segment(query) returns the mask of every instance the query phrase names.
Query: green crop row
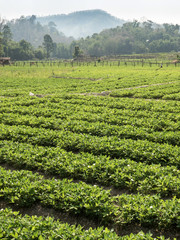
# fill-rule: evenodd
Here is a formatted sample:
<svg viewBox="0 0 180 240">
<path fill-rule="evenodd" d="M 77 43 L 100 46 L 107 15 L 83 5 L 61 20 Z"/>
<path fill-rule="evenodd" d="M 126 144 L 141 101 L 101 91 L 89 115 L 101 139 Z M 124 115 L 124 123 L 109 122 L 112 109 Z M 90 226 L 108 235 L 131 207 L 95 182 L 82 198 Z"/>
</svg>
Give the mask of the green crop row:
<svg viewBox="0 0 180 240">
<path fill-rule="evenodd" d="M 89 228 L 88 230 L 84 230 L 79 224 L 78 226 L 61 223 L 60 221 L 55 221 L 53 218 L 49 217 L 44 218 L 35 216 L 31 217 L 27 215 L 23 216 L 18 213 L 13 211 L 9 209 L 4 209 L 6 210 L 0 209 L 0 238 L 6 240 L 4 239 L 33 240 L 31 239 L 38 240 L 96 240 L 100 239 L 109 240 L 144 240 L 142 239 L 151 240 L 166 240 L 163 236 L 155 238 L 149 233 L 147 234 L 143 233 L 142 231 L 137 234 L 132 234 L 128 236 L 119 237 L 114 231 L 107 228 L 99 228 L 95 229 Z"/>
<path fill-rule="evenodd" d="M 46 179 L 29 171 L 7 171 L 0 167 L 0 197 L 2 201 L 13 206 L 32 208 L 34 203 L 43 205 L 54 209 L 95 219 L 104 226 L 110 226 L 122 229 L 125 225 L 129 230 L 133 226 L 171 230 L 180 231 L 180 187 L 179 172 L 180 166 L 179 129 L 180 117 L 179 113 L 180 102 L 167 100 L 180 100 L 178 91 L 180 75 L 178 68 L 166 67 L 160 68 L 144 66 L 139 67 L 121 66 L 104 66 L 100 64 L 85 66 L 82 62 L 80 66 L 68 66 L 26 67 L 5 67 L 1 69 L 0 84 L 0 163 L 7 167 L 12 165 L 14 168 L 35 170 L 57 178 L 71 178 L 75 180 L 83 180 L 87 183 L 74 183 L 68 180 Z M 3 217 L 0 210 L 0 238 L 15 239 L 20 239 L 27 235 L 27 239 L 35 238 L 39 239 L 51 239 L 46 231 L 36 230 L 37 222 L 23 230 L 19 224 L 28 220 L 21 216 L 16 222 L 14 217 Z M 95 233 L 89 229 L 85 238 L 99 236 L 105 236 L 108 230 L 100 230 Z M 149 98 L 149 100 L 141 99 L 111 97 L 115 92 L 131 96 Z M 112 193 L 92 184 L 98 184 L 117 187 Z M 66 226 L 69 230 L 61 234 L 68 235 L 67 239 L 73 238 L 76 233 Z M 30 92 L 40 94 L 41 98 L 29 96 Z M 112 196 L 119 191 L 128 193 L 120 196 Z M 116 239 L 116 235 L 108 235 L 105 239 Z M 98 96 L 103 92 L 108 91 L 109 96 Z M 138 235 L 139 239 L 149 239 L 141 232 L 142 236 Z M 87 232 L 77 233 L 77 240 L 82 235 Z M 151 98 L 161 98 L 158 102 Z M 170 200 L 161 200 L 164 196 Z M 137 239 L 133 234 L 130 239 Z M 144 85 L 149 85 L 145 88 L 140 88 Z"/>
<path fill-rule="evenodd" d="M 39 202 L 43 205 L 47 207 L 53 207 L 53 208 L 76 214 L 84 214 L 87 216 L 95 217 L 103 222 L 110 222 L 115 212 L 113 209 L 113 200 L 110 196 L 110 192 L 96 186 L 91 186 L 84 183 L 83 182 L 75 183 L 65 179 L 61 181 L 56 179 L 48 180 L 37 174 L 35 174 L 29 171 L 7 171 L 0 167 L 0 197 L 4 199 L 7 203 L 14 204 L 21 207 L 27 206 L 31 207 L 35 203 Z"/>
<path fill-rule="evenodd" d="M 174 100 L 179 101 L 180 99 L 180 93 L 179 92 L 177 93 L 167 94 L 167 95 L 163 97 L 163 99 L 170 100 Z"/>
<path fill-rule="evenodd" d="M 173 82 L 175 83 L 161 85 L 149 86 L 133 88 L 127 89 L 113 90 L 110 96 L 117 97 L 132 97 L 138 98 L 157 99 L 166 99 L 166 95 L 178 93 L 179 91 L 179 83 L 177 82 Z"/>
<path fill-rule="evenodd" d="M 135 110 L 131 111 L 126 109 L 120 110 L 106 108 L 94 107 L 84 107 L 67 104 L 63 104 L 62 108 L 58 104 L 49 106 L 49 104 L 40 104 L 38 107 L 34 106 L 24 107 L 20 106 L 4 107 L 0 108 L 1 117 L 3 118 L 8 117 L 12 122 L 12 118 L 16 120 L 20 114 L 22 119 L 27 117 L 32 120 L 38 118 L 38 122 L 44 119 L 42 118 L 47 118 L 47 121 L 51 122 L 55 121 L 67 120 L 65 121 L 80 120 L 87 121 L 91 123 L 98 122 L 107 123 L 113 125 L 131 125 L 137 127 L 151 128 L 151 131 L 164 131 L 162 130 L 171 131 L 175 131 L 180 129 L 179 124 L 179 114 L 173 114 L 164 112 L 160 114 L 156 112 L 139 111 Z M 10 114 L 16 114 L 13 116 Z"/>
<path fill-rule="evenodd" d="M 161 196 L 175 196 L 180 197 L 180 178 L 179 180 L 180 171 L 174 167 L 155 165 L 147 165 L 143 163 L 138 163 L 128 159 L 111 159 L 105 156 L 94 156 L 88 153 L 79 153 L 75 154 L 71 152 L 66 152 L 65 150 L 58 148 L 47 148 L 24 143 L 19 143 L 7 141 L 0 141 L 0 163 L 6 163 L 21 168 L 25 168 L 31 170 L 35 169 L 45 173 L 58 176 L 62 178 L 66 178 L 81 179 L 91 183 L 97 182 L 104 185 L 117 187 L 119 189 L 126 189 L 130 191 L 137 191 L 143 193 L 157 193 Z"/>
<path fill-rule="evenodd" d="M 59 108 L 64 107 L 64 104 L 69 104 L 74 105 L 77 107 L 81 106 L 83 108 L 87 106 L 94 107 L 103 107 L 113 109 L 121 109 L 138 110 L 157 112 L 164 113 L 162 112 L 179 113 L 178 109 L 180 105 L 180 103 L 171 101 L 167 103 L 164 101 L 146 101 L 143 99 L 131 99 L 123 98 L 120 100 L 115 98 L 105 97 L 98 97 L 98 98 L 90 96 L 83 96 L 76 94 L 71 95 L 65 94 L 67 95 L 56 95 L 50 96 L 52 95 L 48 95 L 43 98 L 28 97 L 22 98 L 13 98 L 14 102 L 12 103 L 11 99 L 3 98 L 1 99 L 1 103 L 2 107 L 5 106 L 9 107 L 14 105 L 19 106 L 35 106 L 40 104 L 42 105 L 49 106 L 53 104 L 57 107 Z M 101 111 L 103 110 L 102 108 Z"/>
<path fill-rule="evenodd" d="M 180 144 L 180 131 L 176 131 L 176 135 L 173 131 L 159 132 L 155 132 L 153 128 L 137 127 L 130 125 L 124 125 L 120 126 L 116 125 L 110 125 L 104 122 L 91 122 L 82 120 L 64 119 L 58 119 L 41 117 L 29 116 L 22 116 L 18 114 L 0 114 L 0 123 L 8 125 L 22 125 L 41 128 L 57 130 L 66 131 L 70 131 L 76 133 L 90 134 L 96 136 L 115 136 L 119 138 L 122 138 L 138 140 L 139 139 L 144 140 L 148 140 L 153 142 L 162 143 L 166 143 L 179 146 Z M 174 124 L 174 128 L 180 129 L 179 123 Z M 173 128 L 173 126 L 168 126 L 169 128 Z M 162 124 L 159 128 L 163 125 L 163 121 Z M 167 121 L 166 125 L 169 123 Z"/>
<path fill-rule="evenodd" d="M 28 171 L 7 171 L 0 167 L 0 197 L 6 201 L 7 203 L 21 207 L 26 206 L 32 207 L 34 203 L 38 202 L 45 207 L 51 207 L 55 209 L 75 214 L 82 214 L 91 218 L 96 218 L 101 224 L 108 225 L 110 224 L 117 227 L 121 227 L 131 223 L 136 223 L 142 226 L 157 227 L 161 229 L 174 227 L 176 229 L 180 229 L 180 221 L 179 217 L 180 213 L 180 200 L 175 197 L 170 200 L 163 200 L 157 195 L 146 195 L 144 196 L 140 194 L 134 195 L 129 195 L 123 194 L 116 197 L 112 197 L 109 190 L 104 190 L 100 187 L 88 185 L 82 182 L 74 183 L 69 180 L 45 179 L 41 176 Z"/>
<path fill-rule="evenodd" d="M 6 80 L 6 85 L 2 83 L 1 85 L 7 90 L 0 92 L 5 94 L 7 96 L 12 96 L 11 91 L 13 95 L 15 93 L 26 95 L 26 89 L 34 89 L 45 92 L 49 92 L 51 94 L 55 92 L 80 92 L 87 91 L 85 92 L 96 91 L 110 90 L 116 89 L 135 86 L 139 86 L 149 84 L 169 82 L 169 76 L 168 71 L 164 71 L 158 72 L 153 68 L 146 68 L 139 70 L 139 68 L 134 69 L 131 67 L 109 67 L 105 67 L 99 66 L 95 68 L 94 66 L 78 66 L 77 68 L 67 67 L 65 71 L 62 67 L 53 66 L 53 69 L 49 67 L 45 68 L 39 68 L 21 67 L 13 69 L 15 73 L 13 75 L 12 70 L 7 71 L 7 68 L 1 72 L 1 78 Z M 175 72 L 171 77 L 172 81 L 178 77 L 178 72 L 173 71 Z M 15 92 L 13 92 L 11 79 L 13 79 L 14 86 Z M 54 74 L 60 76 L 60 80 L 57 78 L 53 78 Z M 96 81 L 92 81 L 93 78 L 101 80 Z M 171 68 L 170 72 L 173 70 Z"/>
<path fill-rule="evenodd" d="M 92 108 L 88 107 L 81 109 L 75 105 L 64 104 L 59 110 L 59 105 L 50 106 L 54 108 L 47 108 L 47 104 L 42 104 L 40 109 L 40 106 L 37 108 L 33 106 L 27 108 L 16 106 L 11 107 L 1 108 L 1 121 L 10 124 L 21 124 L 21 122 L 26 125 L 56 129 L 60 129 L 64 127 L 71 130 L 81 132 L 90 133 L 96 135 L 100 134 L 101 135 L 117 135 L 117 134 L 121 137 L 137 139 L 147 139 L 151 141 L 162 142 L 166 142 L 170 144 L 176 145 L 180 144 L 179 143 L 178 131 L 175 136 L 173 132 L 179 130 L 179 115 L 175 116 L 174 114 L 166 113 L 160 114 L 144 111 L 137 111 L 121 110 L 119 111 L 111 110 L 107 108 L 103 109 L 99 107 Z M 90 124 L 82 122 L 81 123 L 77 122 L 73 123 L 74 120 L 86 121 Z M 162 134 L 158 132 L 163 131 L 165 130 L 169 132 L 167 132 Z M 11 111 L 12 112 L 18 112 L 19 114 L 12 115 Z M 104 127 L 108 127 L 107 131 L 104 131 Z M 148 133 L 154 131 L 158 131 L 153 134 Z M 79 130 L 78 124 L 82 126 Z M 108 126 L 107 124 L 111 124 L 113 126 Z M 86 127 L 83 130 L 83 125 Z M 120 126 L 116 126 L 114 125 L 122 125 Z M 101 123 L 96 123 L 98 121 Z"/>
<path fill-rule="evenodd" d="M 0 95 L 13 96 L 26 96 L 28 91 L 38 91 L 44 94 L 50 94 L 66 92 L 76 93 L 91 92 L 100 92 L 104 91 L 130 87 L 135 87 L 149 84 L 148 85 L 167 82 L 177 80 L 179 77 L 178 68 L 170 67 L 162 69 L 159 71 L 157 71 L 156 67 L 143 67 L 121 66 L 120 67 L 114 66 L 103 66 L 97 65 L 96 67 L 92 66 L 84 66 L 80 62 L 81 66 L 72 67 L 68 66 L 64 67 L 60 66 L 33 67 L 26 66 L 6 68 L 2 69 L 1 74 L 1 86 Z M 54 76 L 60 76 L 60 79 L 53 77 Z M 98 79 L 97 81 L 93 81 L 90 79 Z"/>
<path fill-rule="evenodd" d="M 49 130 L 41 128 L 33 128 L 25 126 L 9 126 L 0 124 L 0 140 L 10 140 L 14 141 L 32 143 L 30 144 L 36 145 L 53 147 L 57 146 L 64 149 L 68 151 L 72 151 L 89 152 L 95 155 L 107 155 L 113 158 L 129 158 L 138 162 L 145 162 L 149 164 L 153 164 L 153 163 L 165 165 L 173 165 L 179 168 L 180 164 L 180 148 L 177 146 L 172 146 L 167 144 L 163 144 L 155 143 L 145 140 L 140 140 L 122 139 L 115 136 L 111 136 L 109 137 L 105 136 L 103 137 L 93 136 L 89 134 L 81 134 L 73 133 L 69 131 L 57 131 Z"/>
<path fill-rule="evenodd" d="M 163 112 L 178 113 L 178 109 L 180 105 L 180 103 L 178 102 L 168 102 L 168 104 L 164 101 L 160 101 L 158 102 L 154 100 L 155 101 L 147 101 L 143 99 L 129 99 L 123 98 L 119 100 L 119 99 L 107 97 L 98 98 L 90 96 L 70 95 L 66 95 L 61 97 L 57 96 L 53 96 L 49 101 L 57 103 L 59 102 L 59 98 L 76 105 L 89 106 L 103 107 L 113 109 L 125 109 L 150 111 L 158 112 L 163 113 Z"/>
<path fill-rule="evenodd" d="M 145 113 L 145 111 L 133 111 L 126 110 L 116 111 L 104 109 L 96 107 L 92 109 L 89 107 L 81 109 L 76 107 L 76 106 L 64 104 L 59 111 L 58 106 L 49 109 L 46 105 L 42 104 L 43 109 L 31 107 L 19 109 L 19 107 L 8 108 L 1 108 L 1 122 L 12 125 L 15 124 L 21 124 L 39 127 L 43 127 L 53 129 L 61 129 L 65 128 L 75 132 L 89 133 L 94 135 L 107 136 L 115 135 L 122 138 L 143 139 L 163 143 L 168 143 L 174 145 L 179 145 L 179 128 L 179 115 L 175 116 L 169 113 L 164 113 L 159 116 L 151 112 Z M 12 115 L 11 111 L 15 113 L 17 109 L 18 113 Z M 167 132 L 160 133 L 160 131 L 169 131 Z M 177 134 L 173 134 L 175 130 Z M 79 122 L 75 120 L 78 120 L 82 122 Z M 81 121 L 82 120 L 87 122 Z"/>
</svg>

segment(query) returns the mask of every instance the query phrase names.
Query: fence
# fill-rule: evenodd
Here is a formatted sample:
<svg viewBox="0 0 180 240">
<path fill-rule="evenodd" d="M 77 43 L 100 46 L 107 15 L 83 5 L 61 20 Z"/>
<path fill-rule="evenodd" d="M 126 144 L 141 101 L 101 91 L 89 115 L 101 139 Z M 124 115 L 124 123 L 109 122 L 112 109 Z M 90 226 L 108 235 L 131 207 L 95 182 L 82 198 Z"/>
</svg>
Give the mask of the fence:
<svg viewBox="0 0 180 240">
<path fill-rule="evenodd" d="M 143 59 L 135 60 L 132 58 L 128 58 L 130 59 L 90 59 L 82 61 L 83 60 L 77 61 L 79 60 L 65 60 L 57 61 L 59 60 L 53 61 L 15 61 L 11 62 L 11 65 L 16 66 L 27 66 L 34 67 L 32 66 L 38 67 L 42 67 L 49 66 L 53 67 L 54 66 L 65 66 L 63 67 L 72 66 L 70 67 L 79 66 L 92 66 L 92 65 L 96 67 L 97 66 L 123 66 L 121 65 L 128 66 L 143 66 L 147 65 L 151 67 L 154 65 L 158 66 L 156 67 L 161 67 L 165 66 L 167 67 L 171 65 L 172 67 L 173 65 L 176 67 L 180 66 L 180 62 L 176 61 L 172 62 L 168 61 L 156 60 L 152 61 L 152 59 L 146 60 L 148 59 Z"/>
</svg>

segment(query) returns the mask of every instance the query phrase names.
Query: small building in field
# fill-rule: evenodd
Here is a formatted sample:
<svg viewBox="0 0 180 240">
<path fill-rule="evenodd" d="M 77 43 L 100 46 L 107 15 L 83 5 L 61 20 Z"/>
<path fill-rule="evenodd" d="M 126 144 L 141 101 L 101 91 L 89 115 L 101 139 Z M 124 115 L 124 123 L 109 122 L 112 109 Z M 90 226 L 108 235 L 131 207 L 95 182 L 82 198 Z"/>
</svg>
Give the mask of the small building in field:
<svg viewBox="0 0 180 240">
<path fill-rule="evenodd" d="M 10 57 L 0 57 L 0 65 L 9 65 L 10 63 Z"/>
</svg>

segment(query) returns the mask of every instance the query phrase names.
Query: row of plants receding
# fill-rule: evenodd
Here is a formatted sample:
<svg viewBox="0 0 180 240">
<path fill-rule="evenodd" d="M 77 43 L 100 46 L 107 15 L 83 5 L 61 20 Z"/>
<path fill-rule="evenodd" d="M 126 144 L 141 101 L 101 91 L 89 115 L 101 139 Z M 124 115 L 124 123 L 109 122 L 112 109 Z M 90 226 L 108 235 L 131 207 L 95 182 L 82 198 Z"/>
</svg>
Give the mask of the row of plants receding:
<svg viewBox="0 0 180 240">
<path fill-rule="evenodd" d="M 127 110 L 115 111 L 99 108 L 96 107 L 92 109 L 89 107 L 81 109 L 75 105 L 74 107 L 64 104 L 65 105 L 58 110 L 59 106 L 52 108 L 48 108 L 42 104 L 41 106 L 35 107 L 35 106 L 26 108 L 18 106 L 6 107 L 1 107 L 1 121 L 11 125 L 12 124 L 20 124 L 24 124 L 39 127 L 37 126 L 41 126 L 46 128 L 59 129 L 65 127 L 74 131 L 78 131 L 90 133 L 96 135 L 110 135 L 117 134 L 122 137 L 128 138 L 139 139 L 143 139 L 145 138 L 151 141 L 162 142 L 167 142 L 174 145 L 178 145 L 179 140 L 177 133 L 175 140 L 173 132 L 179 130 L 179 114 L 173 114 L 165 112 L 159 115 L 155 113 L 143 111 L 131 111 Z M 81 125 L 81 126 L 85 125 L 85 129 L 78 129 L 78 126 L 73 125 Z M 164 134 L 158 133 L 161 131 L 169 131 Z M 108 128 L 107 131 L 102 130 L 103 127 Z M 158 131 L 153 134 L 148 134 L 153 132 Z M 132 125 L 130 126 L 127 129 L 127 125 Z M 109 127 L 107 124 L 113 125 Z M 11 115 L 13 111 L 14 115 Z M 21 113 L 21 116 L 17 115 Z M 76 122 L 76 120 L 82 123 Z M 122 126 L 120 129 L 119 125 Z M 75 122 L 72 124 L 73 120 Z M 86 121 L 86 123 L 81 121 Z M 67 127 L 65 126 L 67 123 Z M 119 134 L 119 130 L 121 131 Z"/>
<path fill-rule="evenodd" d="M 101 137 L 104 136 L 115 136 L 119 138 L 131 139 L 136 140 L 148 140 L 153 142 L 162 143 L 167 143 L 172 145 L 179 146 L 180 144 L 180 123 L 173 123 L 173 125 L 167 126 L 167 122 L 164 127 L 164 122 L 158 121 L 162 124 L 153 128 L 144 126 L 138 127 L 133 125 L 129 125 L 126 121 L 126 125 L 111 125 L 107 123 L 103 122 L 90 122 L 85 120 L 63 119 L 59 118 L 57 119 L 52 117 L 50 118 L 31 116 L 26 115 L 22 116 L 18 114 L 9 113 L 11 114 L 0 113 L 0 123 L 8 125 L 17 125 L 15 126 L 21 125 L 48 129 L 64 131 L 69 131 L 75 133 L 91 134 L 92 135 Z M 166 126 L 172 131 L 154 131 L 154 128 L 159 128 L 159 130 Z"/>
<path fill-rule="evenodd" d="M 91 69 L 86 69 L 80 68 L 80 71 L 73 71 L 72 69 L 67 73 L 56 76 L 57 73 L 52 72 L 60 69 L 49 70 L 51 69 L 45 70 L 46 74 L 55 79 L 57 81 L 58 78 L 60 78 L 62 82 L 56 82 L 55 87 L 52 83 L 51 79 L 49 79 L 44 82 L 44 76 L 41 76 L 41 83 L 38 81 L 34 82 L 31 77 L 30 76 L 30 68 L 28 74 L 23 72 L 19 67 L 19 74 L 23 78 L 28 79 L 28 84 L 25 82 L 19 81 L 18 77 L 14 79 L 13 89 L 9 83 L 11 80 L 11 76 L 10 74 L 8 79 L 5 75 L 6 85 L 1 84 L 2 86 L 0 91 L 0 95 L 7 96 L 15 97 L 20 96 L 27 96 L 27 92 L 32 91 L 38 91 L 44 94 L 67 93 L 72 93 L 95 92 L 99 92 L 118 89 L 137 87 L 145 85 L 158 84 L 163 84 L 169 82 L 169 78 L 168 74 L 163 74 L 163 72 L 158 73 L 155 71 L 148 72 L 148 74 L 144 72 L 144 76 L 138 73 L 138 71 L 133 71 L 127 75 L 124 70 L 124 72 L 120 74 L 115 68 L 116 72 L 115 74 L 114 71 L 112 76 L 110 76 L 109 72 L 101 70 L 102 72 Z M 171 80 L 177 80 L 175 73 L 171 78 Z M 97 83 L 91 80 L 99 80 L 99 79 L 104 81 L 98 81 Z M 87 78 L 88 74 L 92 77 Z M 53 73 L 53 75 L 51 76 L 49 75 Z M 7 83 L 7 79 L 10 80 Z M 66 81 L 70 79 L 72 81 Z M 33 88 L 31 83 L 33 82 Z M 58 84 L 58 89 L 56 84 Z M 37 68 L 36 70 L 38 75 Z"/>
<path fill-rule="evenodd" d="M 22 107 L 32 106 L 36 106 L 40 107 L 44 105 L 53 107 L 55 110 L 58 106 L 59 111 L 60 107 L 64 108 L 66 104 L 75 105 L 75 107 L 82 107 L 83 109 L 88 106 L 93 107 L 100 107 L 99 110 L 103 113 L 103 108 L 113 110 L 121 110 L 125 109 L 133 111 L 149 111 L 161 113 L 165 112 L 174 113 L 179 113 L 178 108 L 180 107 L 180 103 L 175 101 L 171 101 L 167 103 L 163 101 L 146 101 L 143 99 L 135 99 L 137 100 L 126 98 L 122 98 L 121 100 L 114 98 L 97 98 L 90 96 L 84 96 L 76 94 L 64 94 L 60 95 L 48 95 L 43 98 L 29 97 L 19 97 L 15 98 L 13 104 L 10 98 L 1 99 L 1 103 L 2 107 L 6 106 L 9 107 L 24 106 Z"/>
<path fill-rule="evenodd" d="M 4 89 L 5 90 L 0 90 L 0 96 L 2 96 L 8 98 L 8 97 L 15 98 L 27 98 L 32 90 L 33 93 L 35 93 L 34 97 L 36 97 L 36 94 L 40 96 L 45 97 L 52 95 L 54 96 L 59 94 L 60 95 L 79 95 L 77 94 L 82 95 L 88 96 L 94 95 L 107 96 L 107 95 L 114 98 L 118 97 L 125 98 L 123 97 L 135 98 L 162 99 L 166 100 L 167 99 L 171 100 L 171 98 L 169 98 L 170 94 L 163 93 L 163 91 L 154 91 L 154 95 L 153 92 L 147 92 L 140 93 L 136 91 L 130 90 L 126 88 L 117 88 L 107 86 L 107 88 L 103 88 L 102 86 L 92 88 L 92 86 L 89 86 L 89 90 L 87 87 L 87 83 L 82 89 L 77 89 L 76 87 L 62 88 L 59 90 L 56 88 L 51 88 L 49 91 L 44 89 L 43 87 L 36 89 L 32 89 L 32 87 L 27 87 L 24 89 L 19 90 L 18 88 L 16 89 L 12 89 L 8 90 Z M 179 93 L 174 91 L 174 96 Z M 172 98 L 173 99 L 172 100 L 176 100 L 176 98 Z M 136 83 L 134 87 L 135 89 L 136 87 Z M 177 96 L 177 101 L 178 99 L 178 94 Z M 102 93 L 107 93 L 108 94 L 104 94 Z M 139 88 L 138 85 L 137 88 Z"/>
<path fill-rule="evenodd" d="M 48 102 L 57 103 L 61 102 L 63 100 L 67 103 L 84 106 L 88 106 L 95 107 L 93 106 L 100 107 L 103 112 L 103 108 L 118 109 L 116 110 L 123 109 L 130 109 L 133 111 L 135 110 L 140 111 L 138 110 L 157 112 L 163 113 L 165 110 L 165 112 L 174 113 L 178 113 L 178 109 L 180 105 L 180 103 L 175 101 L 171 101 L 167 103 L 162 101 L 159 102 L 155 101 L 146 101 L 143 99 L 136 99 L 136 100 L 129 98 L 124 98 L 120 99 L 112 98 L 106 97 L 108 98 L 97 98 L 90 96 L 83 96 L 75 94 L 70 95 L 67 94 L 63 96 L 55 95 L 51 98 L 48 99 Z"/>
<path fill-rule="evenodd" d="M 66 240 L 87 240 L 91 239 L 122 240 L 140 240 L 144 239 L 149 240 L 165 240 L 164 236 L 154 238 L 151 233 L 144 234 L 142 231 L 137 234 L 132 234 L 121 237 L 117 235 L 114 231 L 107 228 L 100 227 L 96 229 L 89 228 L 88 230 L 84 230 L 79 224 L 78 226 L 61 223 L 60 221 L 56 221 L 50 217 L 46 217 L 46 218 L 34 216 L 31 217 L 27 215 L 23 216 L 16 212 L 9 209 L 0 209 L 0 239 L 19 239 L 28 240 L 32 239 L 45 240 L 57 240 L 61 239 Z"/>
<path fill-rule="evenodd" d="M 163 200 L 157 195 L 147 195 L 137 194 L 129 195 L 123 194 L 119 196 L 111 196 L 109 190 L 104 190 L 97 186 L 86 185 L 84 182 L 74 183 L 69 180 L 45 179 L 41 176 L 28 171 L 8 171 L 0 167 L 0 182 L 1 188 L 0 193 L 1 199 L 4 199 L 8 203 L 20 207 L 31 207 L 38 202 L 43 206 L 75 214 L 83 214 L 83 215 L 93 219 L 97 219 L 99 223 L 105 226 L 113 226 L 117 228 L 133 223 L 148 227 L 155 227 L 162 230 L 163 229 L 173 228 L 178 230 L 180 227 L 180 221 L 179 217 L 180 211 L 180 200 L 175 197 L 170 200 Z"/>
<path fill-rule="evenodd" d="M 30 144 L 51 147 L 59 147 L 64 149 L 68 151 L 78 152 L 89 152 L 95 155 L 104 155 L 108 156 L 112 158 L 129 158 L 132 160 L 139 162 L 144 162 L 148 164 L 175 165 L 178 169 L 180 165 L 180 149 L 178 146 L 174 146 L 167 144 L 163 144 L 151 142 L 146 140 L 142 140 L 122 139 L 118 137 L 114 136 L 102 136 L 104 137 L 93 136 L 89 134 L 75 133 L 65 130 L 59 131 L 55 131 L 47 129 L 41 128 L 34 128 L 26 126 L 8 126 L 0 123 L 0 140 L 10 140 L 14 141 L 32 143 Z"/>
<path fill-rule="evenodd" d="M 62 107 L 59 104 L 53 105 L 41 103 L 37 106 L 32 106 L 26 107 L 17 105 L 6 106 L 2 106 L 0 110 L 1 118 L 5 117 L 14 118 L 17 122 L 18 118 L 30 119 L 32 121 L 42 121 L 45 117 L 52 125 L 56 120 L 58 126 L 58 120 L 60 123 L 64 120 L 69 121 L 76 120 L 80 120 L 86 121 L 90 123 L 98 122 L 113 125 L 120 125 L 118 126 L 127 125 L 131 125 L 136 127 L 147 128 L 151 129 L 151 131 L 162 131 L 164 130 L 169 131 L 174 131 L 179 130 L 179 113 L 169 113 L 165 111 L 161 113 L 151 111 L 139 110 L 127 110 L 129 109 L 117 110 L 113 109 L 89 106 L 84 107 L 65 103 L 61 103 Z M 13 116 L 9 114 L 15 114 Z"/>
<path fill-rule="evenodd" d="M 150 194 L 155 193 L 162 197 L 166 196 L 171 197 L 173 196 L 180 197 L 180 180 L 179 178 L 180 172 L 176 167 L 165 166 L 163 167 L 157 164 L 148 165 L 144 163 L 140 163 L 127 159 L 111 159 L 105 156 L 95 156 L 89 153 L 76 153 L 68 152 L 62 149 L 58 148 L 34 146 L 30 144 L 7 141 L 0 141 L 0 163 L 2 164 L 6 163 L 17 168 L 41 171 L 49 175 L 57 176 L 61 178 L 72 178 L 75 180 L 83 180 L 92 184 L 96 183 L 106 186 L 113 186 L 120 190 L 125 189 L 131 192 L 139 192 L 145 194 Z"/>
<path fill-rule="evenodd" d="M 169 84 L 166 86 L 167 85 L 155 86 L 144 89 L 142 88 L 132 89 L 127 90 L 129 89 L 122 90 L 124 89 L 117 90 L 113 90 L 110 96 L 115 97 L 128 97 L 153 99 L 162 99 L 167 100 L 165 99 L 172 100 L 179 100 L 179 85 L 175 83 L 172 85 Z M 168 89 L 165 88 L 169 87 L 168 88 Z M 175 97 L 176 95 L 176 99 Z"/>
<path fill-rule="evenodd" d="M 161 131 L 165 130 L 170 131 L 174 131 L 179 130 L 179 113 L 171 113 L 167 112 L 165 107 L 161 113 L 152 110 L 154 109 L 153 104 L 151 111 L 132 109 L 115 109 L 105 108 L 94 106 L 83 106 L 76 104 L 69 103 L 66 101 L 57 103 L 41 102 L 41 99 L 40 102 L 36 101 L 38 108 L 37 108 L 36 104 L 25 108 L 23 105 L 19 105 L 16 101 L 15 104 L 9 103 L 2 106 L 0 111 L 3 117 L 7 116 L 11 117 L 11 115 L 5 115 L 12 113 L 16 114 L 20 114 L 22 119 L 27 117 L 21 115 L 27 115 L 33 121 L 32 119 L 40 118 L 36 121 L 43 121 L 43 117 L 48 119 L 51 123 L 52 126 L 52 121 L 56 121 L 65 120 L 69 121 L 76 120 L 80 120 L 87 121 L 91 123 L 96 122 L 107 123 L 113 125 L 131 125 L 137 127 L 141 127 L 151 129 L 151 131 Z M 12 116 L 17 120 L 18 116 Z M 176 111 L 178 110 L 178 106 L 176 106 Z M 57 123 L 55 127 L 59 124 Z"/>
<path fill-rule="evenodd" d="M 103 91 L 113 91 L 117 89 L 121 90 L 129 88 L 131 88 L 131 90 L 138 88 L 140 88 L 144 85 L 151 89 L 151 85 L 160 84 L 162 85 L 167 84 L 170 82 L 169 77 L 163 75 L 157 79 L 157 75 L 156 74 L 152 74 L 152 76 L 147 76 L 147 75 L 143 77 L 141 76 L 134 76 L 135 74 L 134 72 L 132 73 L 133 77 L 129 75 L 130 76 L 120 76 L 116 75 L 109 77 L 111 78 L 104 76 L 100 76 L 100 81 L 98 78 L 93 81 L 87 80 L 85 76 L 84 80 L 82 76 L 80 79 L 83 79 L 83 82 L 74 82 L 65 87 L 63 85 L 61 90 L 63 89 L 65 93 L 84 93 L 82 92 L 91 93 L 100 93 Z M 178 75 L 176 79 L 175 75 L 174 77 L 171 77 L 171 81 L 177 81 Z M 68 77 L 64 77 L 64 79 L 69 78 L 69 75 L 66 76 Z M 70 77 L 72 80 L 73 78 L 74 77 Z M 97 81 L 97 85 L 96 83 L 95 81 Z"/>
</svg>

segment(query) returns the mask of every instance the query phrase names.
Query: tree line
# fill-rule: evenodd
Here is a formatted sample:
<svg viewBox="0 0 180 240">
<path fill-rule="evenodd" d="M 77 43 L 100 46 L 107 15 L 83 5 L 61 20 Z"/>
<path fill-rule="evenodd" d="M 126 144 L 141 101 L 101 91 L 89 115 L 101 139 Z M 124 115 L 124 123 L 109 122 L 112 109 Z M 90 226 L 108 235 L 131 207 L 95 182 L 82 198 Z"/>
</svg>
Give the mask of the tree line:
<svg viewBox="0 0 180 240">
<path fill-rule="evenodd" d="M 122 27 L 118 27 L 102 31 L 100 34 L 93 34 L 92 37 L 88 37 L 85 39 L 80 39 L 77 43 L 84 52 L 86 54 L 94 56 L 106 56 L 110 55 L 131 54 L 135 53 L 136 54 L 148 53 L 169 52 L 173 51 L 177 52 L 180 51 L 180 25 L 176 24 L 177 25 L 169 24 L 157 25 L 151 21 L 147 21 L 142 23 L 136 21 L 124 23 Z"/>
<path fill-rule="evenodd" d="M 124 23 L 123 26 L 109 29 L 103 31 L 99 34 L 95 33 L 91 36 L 77 40 L 69 39 L 58 41 L 54 37 L 53 33 L 59 34 L 58 33 L 53 22 L 48 23 L 50 30 L 45 31 L 41 37 L 41 43 L 38 47 L 35 43 L 34 46 L 28 41 L 24 39 L 17 41 L 13 40 L 13 32 L 12 24 L 7 23 L 3 20 L 0 21 L 0 57 L 11 57 L 12 60 L 27 60 L 38 59 L 40 60 L 48 58 L 59 58 L 68 59 L 81 56 L 90 56 L 97 57 L 114 55 L 129 54 L 157 53 L 160 52 L 180 52 L 180 25 L 176 24 L 176 25 L 166 23 L 162 25 L 158 25 L 149 20 L 142 23 L 137 21 Z M 32 17 L 25 20 L 23 17 L 23 22 L 18 24 L 26 24 L 34 26 L 34 30 L 40 24 L 35 22 L 35 17 Z M 35 33 L 34 38 L 37 37 Z"/>
</svg>

